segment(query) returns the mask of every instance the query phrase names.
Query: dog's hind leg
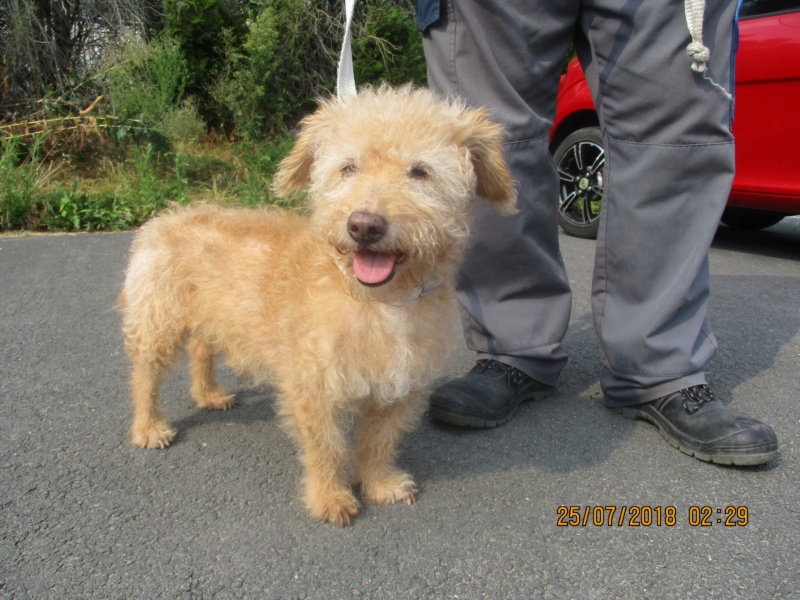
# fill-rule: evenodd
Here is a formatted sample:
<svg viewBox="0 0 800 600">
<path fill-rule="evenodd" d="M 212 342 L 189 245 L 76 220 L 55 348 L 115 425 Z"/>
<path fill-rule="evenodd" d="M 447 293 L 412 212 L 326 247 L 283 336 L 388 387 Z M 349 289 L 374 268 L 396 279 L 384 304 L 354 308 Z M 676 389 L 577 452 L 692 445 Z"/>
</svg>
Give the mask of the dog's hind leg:
<svg viewBox="0 0 800 600">
<path fill-rule="evenodd" d="M 232 406 L 234 396 L 226 394 L 225 390 L 218 385 L 215 378 L 213 364 L 214 354 L 210 346 L 197 332 L 190 339 L 187 345 L 187 349 L 189 357 L 189 368 L 191 379 L 191 388 L 190 393 L 198 408 L 210 410 L 220 409 L 227 410 Z"/>
<path fill-rule="evenodd" d="M 411 504 L 415 501 L 416 487 L 411 475 L 398 470 L 395 464 L 397 446 L 403 434 L 412 428 L 420 413 L 422 394 L 413 394 L 412 396 L 387 406 L 370 405 L 363 416 L 357 435 L 358 478 L 361 484 L 361 491 L 365 499 L 378 503 L 389 504 L 400 502 Z"/>
<path fill-rule="evenodd" d="M 346 418 L 338 407 L 339 402 L 323 397 L 309 397 L 306 392 L 296 393 L 283 389 L 282 412 L 289 417 L 300 444 L 301 458 L 305 473 L 303 482 L 305 504 L 311 516 L 326 522 L 335 522 L 341 527 L 351 524 L 351 520 L 358 512 L 359 505 L 347 481 L 345 470 L 348 453 Z"/>
<path fill-rule="evenodd" d="M 133 358 L 133 369 L 131 377 L 131 386 L 134 409 L 134 416 L 132 428 L 132 443 L 137 446 L 147 448 L 165 448 L 173 439 L 176 432 L 169 427 L 160 409 L 158 399 L 158 388 L 165 368 L 164 363 L 156 358 L 151 360 L 140 355 Z"/>
</svg>

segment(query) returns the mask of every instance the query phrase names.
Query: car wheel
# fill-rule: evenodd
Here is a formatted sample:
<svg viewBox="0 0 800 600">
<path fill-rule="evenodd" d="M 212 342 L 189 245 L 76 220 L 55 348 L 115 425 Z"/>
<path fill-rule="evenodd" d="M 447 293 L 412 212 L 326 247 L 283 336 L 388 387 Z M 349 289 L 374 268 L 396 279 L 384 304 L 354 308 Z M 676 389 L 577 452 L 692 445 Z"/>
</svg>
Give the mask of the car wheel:
<svg viewBox="0 0 800 600">
<path fill-rule="evenodd" d="M 603 194 L 605 152 L 603 146 L 600 127 L 586 127 L 572 133 L 559 143 L 553 154 L 559 178 L 559 224 L 567 234 L 578 237 L 593 239 L 597 237 Z"/>
<path fill-rule="evenodd" d="M 748 231 L 754 231 L 769 227 L 776 224 L 784 218 L 784 215 L 765 213 L 760 213 L 743 209 L 728 208 L 724 211 L 720 221 L 732 229 Z"/>
</svg>

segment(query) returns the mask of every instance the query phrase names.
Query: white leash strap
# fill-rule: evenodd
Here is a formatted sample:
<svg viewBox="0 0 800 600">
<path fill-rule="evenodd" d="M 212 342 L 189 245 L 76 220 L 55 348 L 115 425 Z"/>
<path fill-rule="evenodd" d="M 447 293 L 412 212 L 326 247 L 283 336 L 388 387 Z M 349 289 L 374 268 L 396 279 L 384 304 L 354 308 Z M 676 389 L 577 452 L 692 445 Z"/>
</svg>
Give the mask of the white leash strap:
<svg viewBox="0 0 800 600">
<path fill-rule="evenodd" d="M 692 41 L 687 47 L 687 54 L 692 59 L 691 70 L 700 74 L 716 88 L 729 100 L 733 100 L 733 97 L 720 85 L 715 82 L 709 75 L 706 64 L 710 57 L 710 51 L 703 43 L 703 28 L 705 5 L 705 0 L 684 0 L 685 12 L 687 25 Z"/>
<path fill-rule="evenodd" d="M 703 25 L 705 4 L 705 0 L 685 0 L 685 11 L 687 24 L 692 40 L 687 49 L 687 53 L 693 60 L 691 67 L 694 72 L 702 73 L 706 71 L 706 63 L 710 57 L 710 51 L 703 43 Z"/>
<path fill-rule="evenodd" d="M 351 26 L 355 2 L 355 0 L 345 0 L 346 20 L 343 44 L 338 67 L 336 92 L 337 90 L 337 97 L 340 101 L 357 96 L 353 66 L 351 43 Z"/>
</svg>

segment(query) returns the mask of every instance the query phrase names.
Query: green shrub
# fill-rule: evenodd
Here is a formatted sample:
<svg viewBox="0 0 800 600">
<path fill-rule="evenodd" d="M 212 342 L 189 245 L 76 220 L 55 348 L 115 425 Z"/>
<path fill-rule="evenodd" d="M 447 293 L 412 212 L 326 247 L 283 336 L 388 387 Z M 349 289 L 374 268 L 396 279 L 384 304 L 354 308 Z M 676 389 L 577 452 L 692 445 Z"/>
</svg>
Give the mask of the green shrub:
<svg viewBox="0 0 800 600">
<path fill-rule="evenodd" d="M 124 184 L 121 191 L 121 204 L 131 209 L 133 222 L 141 222 L 153 216 L 165 208 L 172 202 L 186 203 L 190 200 L 188 192 L 188 183 L 186 175 L 186 161 L 181 152 L 172 156 L 174 162 L 171 173 L 163 173 L 164 168 L 158 166 L 159 158 L 164 159 L 155 150 L 153 144 L 148 144 L 143 147 L 135 147 L 128 162 L 132 167 L 131 172 L 125 172 L 122 177 Z"/>
<path fill-rule="evenodd" d="M 240 46 L 233 31 L 223 34 L 225 53 L 224 66 L 207 90 L 231 129 L 251 138 L 288 132 L 303 115 L 314 109 L 316 98 L 334 93 L 338 58 L 341 44 L 342 22 L 339 5 L 326 11 L 302 0 L 273 0 L 255 3 L 255 13 L 246 23 L 246 33 Z M 388 83 L 397 85 L 409 82 L 424 85 L 426 81 L 426 68 L 420 35 L 416 28 L 410 5 L 373 1 L 359 7 L 353 34 L 353 51 L 357 85 Z"/>
<path fill-rule="evenodd" d="M 24 226 L 24 217 L 31 204 L 33 190 L 29 167 L 25 165 L 18 166 L 19 156 L 15 140 L 11 138 L 3 141 L 2 152 L 0 156 L 0 229 L 14 229 Z"/>
<path fill-rule="evenodd" d="M 208 88 L 217 105 L 222 106 L 231 121 L 230 127 L 247 136 L 282 135 L 292 128 L 300 117 L 314 108 L 316 98 L 334 90 L 338 47 L 337 18 L 303 0 L 274 0 L 269 2 L 252 3 L 257 7 L 254 14 L 246 23 L 246 32 L 242 45 L 237 47 L 235 35 L 231 32 L 226 33 L 226 67 Z"/>
<path fill-rule="evenodd" d="M 33 213 L 44 228 L 50 231 L 77 231 L 118 230 L 137 226 L 167 207 L 172 202 L 187 203 L 189 199 L 185 156 L 180 152 L 170 157 L 156 154 L 152 143 L 142 147 L 132 146 L 132 157 L 127 161 L 130 169 L 123 169 L 120 175 L 123 184 L 113 191 L 88 192 L 79 188 L 77 177 L 69 188 L 56 183 L 55 189 L 42 193 L 33 206 Z"/>
<path fill-rule="evenodd" d="M 187 98 L 180 106 L 172 107 L 165 112 L 158 127 L 158 131 L 172 143 L 189 143 L 194 142 L 205 132 L 206 127 L 199 115 L 196 103 L 192 98 Z"/>
<path fill-rule="evenodd" d="M 246 206 L 255 206 L 270 202 L 280 205 L 288 205 L 285 199 L 272 199 L 270 189 L 274 175 L 281 161 L 291 150 L 294 140 L 287 136 L 267 144 L 251 143 L 242 144 L 238 154 L 245 166 L 244 172 L 236 187 L 236 203 Z"/>
<path fill-rule="evenodd" d="M 193 101 L 184 98 L 188 73 L 185 59 L 177 42 L 163 37 L 154 40 L 148 44 L 138 38 L 128 37 L 111 58 L 110 65 L 106 71 L 106 79 L 113 111 L 120 121 L 116 131 L 117 139 L 121 140 L 131 133 L 138 139 L 145 139 L 169 148 L 169 143 L 195 138 L 205 129 Z"/>
<path fill-rule="evenodd" d="M 118 194 L 108 192 L 90 195 L 80 189 L 77 177 L 69 189 L 57 184 L 55 191 L 43 194 L 39 210 L 42 223 L 48 231 L 72 231 L 119 230 L 134 225 L 135 221 L 130 210 L 120 204 Z"/>
<path fill-rule="evenodd" d="M 418 85 L 425 85 L 427 78 L 427 70 L 423 52 L 421 36 L 415 24 L 413 15 L 409 9 L 395 5 L 380 3 L 367 4 L 363 33 L 353 40 L 354 75 L 359 85 L 367 83 L 376 84 L 383 82 L 396 85 L 412 82 Z"/>
<path fill-rule="evenodd" d="M 231 125 L 247 136 L 257 137 L 263 132 L 280 128 L 286 116 L 282 107 L 278 106 L 275 77 L 278 66 L 279 35 L 275 21 L 273 8 L 266 8 L 253 19 L 248 22 L 248 32 L 240 53 L 228 42 L 228 70 L 216 80 L 210 90 L 219 104 L 225 107 L 232 120 Z M 232 33 L 228 32 L 226 38 L 230 41 Z"/>
<path fill-rule="evenodd" d="M 164 0 L 165 20 L 163 34 L 178 46 L 185 60 L 186 70 L 185 88 L 189 94 L 199 98 L 204 114 L 207 82 L 223 69 L 225 58 L 225 41 L 222 32 L 235 30 L 238 38 L 243 32 L 242 18 L 227 8 L 226 3 L 219 0 Z"/>
<path fill-rule="evenodd" d="M 0 149 L 0 230 L 28 229 L 36 226 L 34 215 L 40 189 L 54 176 L 57 168 L 45 163 L 41 159 L 41 147 L 45 140 L 44 135 L 36 135 L 28 148 L 21 148 L 18 138 L 8 138 L 3 140 Z"/>
</svg>

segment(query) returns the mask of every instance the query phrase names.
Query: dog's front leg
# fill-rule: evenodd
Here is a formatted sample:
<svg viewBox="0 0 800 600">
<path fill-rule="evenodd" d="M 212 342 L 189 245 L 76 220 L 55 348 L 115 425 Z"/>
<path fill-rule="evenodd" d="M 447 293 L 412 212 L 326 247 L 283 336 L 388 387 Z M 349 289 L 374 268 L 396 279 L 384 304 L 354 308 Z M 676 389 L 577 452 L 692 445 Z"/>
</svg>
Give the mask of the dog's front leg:
<svg viewBox="0 0 800 600">
<path fill-rule="evenodd" d="M 341 527 L 351 524 L 351 518 L 357 514 L 359 506 L 345 475 L 348 452 L 345 418 L 339 403 L 334 400 L 311 395 L 304 391 L 284 390 L 283 397 L 284 412 L 288 413 L 300 444 L 301 458 L 304 469 L 304 497 L 307 508 L 312 517 L 328 522 L 336 522 Z"/>
<path fill-rule="evenodd" d="M 408 397 L 386 406 L 371 405 L 365 413 L 358 432 L 357 441 L 358 476 L 361 484 L 362 494 L 365 498 L 374 502 L 388 504 L 399 502 L 411 504 L 415 501 L 416 486 L 411 475 L 397 469 L 395 462 L 397 446 L 403 434 L 411 429 L 419 416 L 424 396 L 420 393 L 415 393 Z"/>
</svg>

